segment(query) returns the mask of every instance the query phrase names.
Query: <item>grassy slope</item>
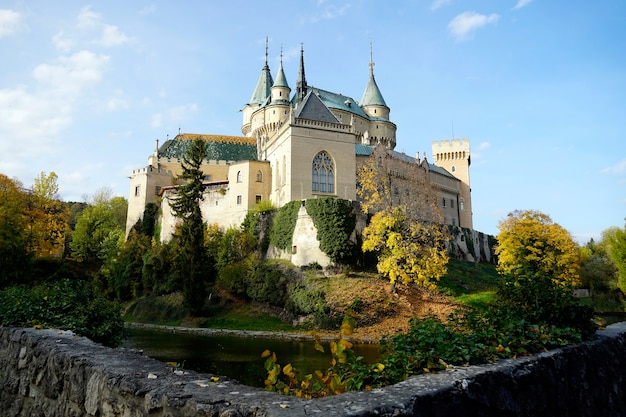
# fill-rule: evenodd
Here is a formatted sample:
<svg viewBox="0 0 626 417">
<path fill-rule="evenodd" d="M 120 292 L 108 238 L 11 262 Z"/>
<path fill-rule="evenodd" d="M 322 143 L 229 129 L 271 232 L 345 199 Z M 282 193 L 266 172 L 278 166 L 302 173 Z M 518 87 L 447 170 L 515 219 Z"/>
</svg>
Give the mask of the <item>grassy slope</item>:
<svg viewBox="0 0 626 417">
<path fill-rule="evenodd" d="M 484 305 L 493 299 L 499 279 L 494 266 L 451 260 L 448 269 L 448 274 L 439 282 L 439 292 L 449 297 L 448 301 L 441 295 L 416 291 L 399 290 L 397 294 L 389 294 L 387 281 L 372 273 L 353 273 L 346 275 L 329 276 L 306 274 L 311 283 L 325 292 L 327 300 L 340 315 L 358 299 L 361 305 L 357 320 L 357 327 L 366 327 L 386 319 L 390 322 L 399 321 L 400 317 L 394 315 L 406 314 L 409 308 L 416 314 L 426 314 L 431 311 L 447 314 L 454 302 L 478 306 Z M 167 296 L 140 299 L 130 305 L 125 316 L 125 320 L 170 325 L 182 325 L 192 327 L 225 328 L 241 330 L 257 330 L 280 331 L 299 330 L 288 324 L 283 322 L 260 306 L 238 302 L 227 302 L 211 311 L 210 317 L 189 319 L 182 307 L 182 295 L 171 294 Z M 379 323 L 378 333 L 388 333 L 395 330 L 388 324 Z"/>
</svg>

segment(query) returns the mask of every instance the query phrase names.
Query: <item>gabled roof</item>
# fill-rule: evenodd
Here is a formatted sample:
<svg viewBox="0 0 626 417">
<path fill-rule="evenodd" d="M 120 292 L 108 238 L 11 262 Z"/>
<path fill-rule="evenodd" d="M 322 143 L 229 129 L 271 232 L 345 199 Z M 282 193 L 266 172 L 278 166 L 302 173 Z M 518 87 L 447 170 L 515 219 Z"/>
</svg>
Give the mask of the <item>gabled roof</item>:
<svg viewBox="0 0 626 417">
<path fill-rule="evenodd" d="M 350 97 L 335 93 L 315 87 L 308 86 L 308 91 L 315 93 L 322 102 L 330 109 L 336 109 L 345 111 L 357 115 L 366 119 L 370 119 L 370 117 L 366 114 L 355 100 Z"/>
<path fill-rule="evenodd" d="M 312 91 L 309 92 L 298 106 L 295 113 L 296 118 L 306 119 L 332 123 L 341 123 L 332 112 L 322 101 L 318 95 Z"/>
<path fill-rule="evenodd" d="M 207 155 L 205 160 L 215 160 L 236 161 L 253 160 L 257 159 L 256 139 L 248 137 L 236 136 L 196 134 L 179 134 L 173 140 L 168 140 L 159 148 L 158 155 L 161 158 L 166 158 L 175 159 L 182 158 L 187 152 L 192 143 L 196 138 L 200 138 L 206 142 Z"/>
</svg>

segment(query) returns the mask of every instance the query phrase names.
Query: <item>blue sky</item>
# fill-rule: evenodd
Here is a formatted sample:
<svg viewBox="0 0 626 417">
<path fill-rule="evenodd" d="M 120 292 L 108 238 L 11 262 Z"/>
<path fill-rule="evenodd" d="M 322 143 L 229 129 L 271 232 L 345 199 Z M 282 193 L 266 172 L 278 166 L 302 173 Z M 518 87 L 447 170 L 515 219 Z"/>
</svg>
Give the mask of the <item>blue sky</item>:
<svg viewBox="0 0 626 417">
<path fill-rule="evenodd" d="M 158 138 L 161 142 L 179 132 L 241 135 L 241 109 L 250 98 L 265 58 L 265 38 L 269 36 L 269 64 L 275 76 L 282 48 L 284 67 L 290 86 L 295 89 L 300 45 L 304 45 L 307 83 L 360 100 L 368 80 L 371 41 L 376 79 L 397 126 L 397 150 L 412 155 L 425 152 L 432 162 L 431 141 L 458 137 L 470 137 L 472 157 L 471 176 L 475 229 L 497 235 L 497 222 L 516 209 L 536 209 L 549 215 L 582 243 L 611 226 L 624 226 L 626 201 L 626 4 L 623 0 L 583 1 L 512 0 L 346 1 L 126 1 L 2 1 L 0 12 L 0 172 L 30 185 L 41 171 L 58 173 L 61 197 L 67 201 L 80 201 L 100 188 L 110 187 L 116 195 L 128 196 L 130 170 L 145 166 Z"/>
</svg>

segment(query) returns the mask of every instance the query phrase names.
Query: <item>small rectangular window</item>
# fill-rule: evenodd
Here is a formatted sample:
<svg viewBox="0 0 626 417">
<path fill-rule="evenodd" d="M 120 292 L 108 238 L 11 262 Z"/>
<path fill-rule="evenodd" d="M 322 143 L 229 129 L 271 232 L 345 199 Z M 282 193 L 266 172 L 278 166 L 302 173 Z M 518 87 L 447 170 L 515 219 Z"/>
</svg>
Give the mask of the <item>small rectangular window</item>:
<svg viewBox="0 0 626 417">
<path fill-rule="evenodd" d="M 140 194 L 140 187 L 138 184 L 135 188 L 134 196 L 135 194 L 135 196 L 139 196 Z"/>
<path fill-rule="evenodd" d="M 241 205 L 242 203 L 242 197 L 243 196 L 239 195 L 237 197 L 237 205 Z"/>
<path fill-rule="evenodd" d="M 159 195 L 161 190 L 161 186 L 157 186 L 159 185 L 155 186 L 155 195 L 159 196 L 157 195 Z"/>
<path fill-rule="evenodd" d="M 445 207 L 446 207 L 446 200 L 444 197 L 442 200 L 442 206 Z"/>
<path fill-rule="evenodd" d="M 262 196 L 260 195 L 256 195 L 256 204 L 259 204 L 262 200 Z"/>
<path fill-rule="evenodd" d="M 454 208 L 454 200 L 452 199 L 450 200 L 451 206 L 451 208 Z"/>
</svg>

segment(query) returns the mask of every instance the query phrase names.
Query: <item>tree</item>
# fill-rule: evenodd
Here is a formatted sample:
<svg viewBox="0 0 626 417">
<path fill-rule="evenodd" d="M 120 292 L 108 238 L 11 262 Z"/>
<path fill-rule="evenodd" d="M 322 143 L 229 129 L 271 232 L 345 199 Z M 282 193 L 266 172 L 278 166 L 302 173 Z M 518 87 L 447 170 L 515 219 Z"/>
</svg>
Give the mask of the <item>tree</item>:
<svg viewBox="0 0 626 417">
<path fill-rule="evenodd" d="M 203 182 L 204 174 L 200 168 L 206 156 L 206 144 L 199 138 L 194 140 L 183 158 L 182 167 L 182 173 L 177 179 L 185 182 L 177 190 L 175 195 L 170 201 L 171 208 L 175 216 L 181 220 L 174 235 L 174 239 L 178 240 L 181 250 L 175 262 L 183 282 L 183 291 L 185 302 L 193 315 L 201 312 L 206 296 L 205 282 L 211 270 L 207 253 L 204 243 L 204 225 L 199 203 L 203 198 L 204 187 Z"/>
<path fill-rule="evenodd" d="M 70 246 L 74 255 L 79 259 L 86 260 L 104 259 L 114 253 L 120 241 L 120 237 L 124 234 L 127 203 L 126 199 L 122 197 L 110 197 L 110 193 L 105 199 L 101 191 L 95 194 L 92 205 L 84 209 L 78 217 Z"/>
<path fill-rule="evenodd" d="M 58 177 L 56 173 L 52 172 L 46 176 L 46 172 L 41 172 L 39 176 L 35 179 L 32 189 L 33 193 L 30 199 L 29 210 L 29 234 L 31 250 L 35 256 L 41 257 L 52 256 L 60 257 L 63 252 L 66 234 L 69 229 L 69 221 L 70 215 L 69 208 L 58 199 L 58 192 L 59 188 L 57 182 Z"/>
<path fill-rule="evenodd" d="M 592 321 L 593 309 L 587 306 L 580 306 L 572 291 L 572 286 L 579 283 L 580 257 L 580 250 L 567 231 L 559 225 L 553 222 L 550 217 L 538 211 L 527 210 L 510 213 L 507 218 L 499 223 L 500 232 L 497 237 L 498 271 L 506 277 L 498 294 L 503 309 L 531 323 L 544 323 L 564 328 L 576 329 L 585 335 L 590 335 L 596 328 Z"/>
<path fill-rule="evenodd" d="M 19 181 L 11 179 L 0 173 L 0 288 L 12 283 L 19 282 L 24 276 L 30 264 L 30 257 L 28 250 L 27 227 L 28 223 L 27 212 L 27 196 Z"/>
<path fill-rule="evenodd" d="M 412 282 L 431 288 L 435 287 L 439 278 L 447 273 L 448 256 L 444 246 L 448 236 L 442 225 L 442 217 L 437 205 L 437 197 L 428 180 L 428 168 L 393 157 L 383 146 L 377 146 L 371 156 L 360 163 L 357 172 L 357 193 L 362 203 L 362 209 L 367 213 L 374 213 L 369 225 L 364 229 L 362 249 L 366 251 L 375 251 L 378 255 L 377 271 L 388 277 L 393 287 L 398 279 L 405 284 Z"/>
<path fill-rule="evenodd" d="M 528 210 L 522 211 L 516 210 L 499 223 L 498 243 L 496 247 L 496 253 L 498 257 L 498 271 L 504 275 L 534 277 L 546 277 L 557 283 L 566 284 L 579 284 L 580 254 L 578 247 L 567 230 L 552 221 L 549 216 L 538 211 Z"/>
<path fill-rule="evenodd" d="M 364 229 L 363 251 L 375 251 L 379 253 L 377 267 L 378 271 L 388 277 L 393 288 L 398 278 L 404 285 L 413 282 L 419 285 L 432 289 L 436 288 L 436 282 L 447 273 L 447 264 L 449 259 L 445 247 L 446 235 L 442 226 L 412 220 L 406 216 L 406 212 L 401 206 L 377 212 L 372 219 L 369 226 Z"/>
<path fill-rule="evenodd" d="M 603 239 L 608 243 L 608 253 L 611 259 L 619 271 L 619 276 L 618 285 L 622 292 L 626 294 L 626 226 L 622 229 L 616 227 L 611 228 L 603 232 Z"/>
</svg>

